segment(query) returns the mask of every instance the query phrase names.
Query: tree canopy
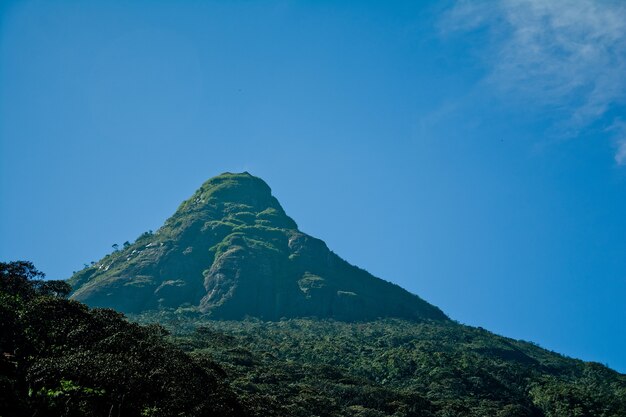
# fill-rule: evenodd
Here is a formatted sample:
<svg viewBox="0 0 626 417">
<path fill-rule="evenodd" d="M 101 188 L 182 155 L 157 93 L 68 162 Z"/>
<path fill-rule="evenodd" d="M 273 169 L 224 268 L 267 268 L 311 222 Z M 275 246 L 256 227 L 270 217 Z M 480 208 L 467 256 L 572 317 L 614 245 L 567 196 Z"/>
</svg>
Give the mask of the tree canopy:
<svg viewBox="0 0 626 417">
<path fill-rule="evenodd" d="M 166 341 L 164 328 L 156 325 L 144 326 L 128 322 L 122 314 L 109 309 L 90 309 L 81 303 L 65 299 L 70 288 L 64 281 L 43 281 L 43 274 L 35 269 L 31 262 L 0 263 L 0 417 L 13 417 L 39 415 L 54 416 L 240 416 L 245 414 L 228 388 L 220 381 L 218 365 L 204 361 L 197 361 Z"/>
</svg>

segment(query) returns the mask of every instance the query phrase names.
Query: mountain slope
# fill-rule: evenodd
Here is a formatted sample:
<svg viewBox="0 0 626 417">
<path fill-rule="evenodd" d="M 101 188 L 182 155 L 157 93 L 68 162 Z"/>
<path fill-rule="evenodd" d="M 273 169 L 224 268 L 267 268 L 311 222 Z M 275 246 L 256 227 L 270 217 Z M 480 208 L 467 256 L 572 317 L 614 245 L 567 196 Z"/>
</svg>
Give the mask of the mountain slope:
<svg viewBox="0 0 626 417">
<path fill-rule="evenodd" d="M 447 321 L 415 321 L 388 319 L 363 322 L 346 322 L 331 320 L 295 319 L 270 322 L 253 319 L 232 321 L 198 319 L 175 313 L 161 311 L 132 317 L 144 323 L 162 322 L 172 332 L 174 342 L 195 357 L 205 357 L 217 362 L 224 368 L 231 386 L 242 403 L 250 405 L 255 415 L 267 417 L 275 416 L 306 417 L 313 415 L 321 417 L 492 417 L 626 417 L 626 375 L 621 375 L 600 364 L 571 359 L 529 343 L 496 335 L 485 330 Z"/>
<path fill-rule="evenodd" d="M 315 416 L 392 417 L 622 417 L 626 416 L 626 375 L 621 375 L 597 363 L 587 363 L 562 356 L 529 343 L 498 336 L 483 329 L 461 325 L 452 321 L 413 321 L 390 319 L 356 323 L 327 320 L 294 319 L 275 322 L 199 320 L 194 323 L 174 316 L 167 318 L 164 313 L 161 317 L 142 317 L 148 322 L 169 323 L 179 346 L 190 353 L 214 359 L 227 371 L 230 383 L 244 404 L 269 404 L 259 415 L 301 417 Z"/>
<path fill-rule="evenodd" d="M 329 250 L 324 242 L 299 231 L 296 224 L 284 211 L 265 182 L 247 173 L 237 174 L 225 173 L 204 183 L 191 198 L 182 203 L 174 215 L 154 234 L 144 234 L 135 242 L 107 256 L 94 265 L 75 274 L 69 281 L 74 289 L 73 298 L 91 306 L 108 307 L 130 313 L 156 309 L 186 309 L 207 313 L 216 318 L 234 319 L 251 316 L 274 320 L 284 317 L 313 317 L 346 320 L 367 320 L 383 317 L 447 320 L 446 316 L 437 308 L 396 285 L 375 277 L 363 270 L 351 265 Z"/>
</svg>

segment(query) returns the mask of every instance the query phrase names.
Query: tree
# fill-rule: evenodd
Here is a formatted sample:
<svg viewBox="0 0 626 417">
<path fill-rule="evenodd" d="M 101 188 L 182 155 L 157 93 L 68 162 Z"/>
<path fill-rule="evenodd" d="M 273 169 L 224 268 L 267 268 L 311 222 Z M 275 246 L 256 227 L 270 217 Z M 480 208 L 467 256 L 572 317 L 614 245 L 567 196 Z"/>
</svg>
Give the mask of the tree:
<svg viewBox="0 0 626 417">
<path fill-rule="evenodd" d="M 35 289 L 32 284 L 33 281 L 37 282 L 45 277 L 45 274 L 37 270 L 31 262 L 25 261 L 16 261 L 8 263 L 0 262 L 0 291 L 14 296 L 18 296 L 25 299 L 28 299 L 35 295 Z"/>
<path fill-rule="evenodd" d="M 0 416 L 97 417 L 123 416 L 136 417 L 149 415 L 155 417 L 180 416 L 198 417 L 223 416 L 246 416 L 232 392 L 218 381 L 222 377 L 210 371 L 218 365 L 209 365 L 207 369 L 165 339 L 165 330 L 159 326 L 142 326 L 128 322 L 122 314 L 108 309 L 91 309 L 79 302 L 65 299 L 72 289 L 65 281 L 43 281 L 43 275 L 29 262 L 0 263 Z"/>
<path fill-rule="evenodd" d="M 59 280 L 47 280 L 45 281 L 41 281 L 38 285 L 38 291 L 39 295 L 44 295 L 56 297 L 61 298 L 67 298 L 71 292 L 73 287 L 65 281 Z"/>
</svg>

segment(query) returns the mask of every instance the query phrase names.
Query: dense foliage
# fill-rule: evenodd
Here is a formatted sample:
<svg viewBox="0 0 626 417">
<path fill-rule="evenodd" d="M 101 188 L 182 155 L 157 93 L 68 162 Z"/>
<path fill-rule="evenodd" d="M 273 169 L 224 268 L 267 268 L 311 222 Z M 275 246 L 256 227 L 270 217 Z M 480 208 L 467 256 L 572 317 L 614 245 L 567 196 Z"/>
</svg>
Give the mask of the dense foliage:
<svg viewBox="0 0 626 417">
<path fill-rule="evenodd" d="M 194 359 L 164 340 L 164 329 L 159 326 L 141 326 L 127 321 L 120 313 L 106 309 L 89 309 L 83 304 L 63 298 L 71 291 L 67 283 L 59 281 L 43 281 L 43 275 L 29 262 L 0 263 L 0 417 L 39 416 L 238 416 L 243 414 L 233 395 L 220 381 L 223 371 L 214 363 L 201 358 Z"/>
<path fill-rule="evenodd" d="M 626 377 L 599 364 L 570 359 L 532 344 L 498 336 L 480 328 L 475 328 L 448 321 L 411 321 L 392 319 L 358 323 L 298 319 L 268 322 L 251 319 L 243 321 L 209 321 L 160 312 L 135 317 L 143 321 L 158 321 L 175 330 L 171 335 L 177 344 L 193 356 L 216 361 L 225 369 L 230 383 L 242 402 L 248 405 L 257 416 L 291 416 L 428 417 L 477 416 L 522 417 L 626 416 Z"/>
<path fill-rule="evenodd" d="M 0 417 L 43 416 L 136 416 L 365 417 L 626 417 L 626 377 L 602 365 L 567 358 L 529 343 L 497 336 L 483 329 L 465 326 L 451 321 L 386 319 L 366 322 L 345 322 L 315 319 L 216 321 L 196 313 L 159 310 L 132 317 L 132 322 L 110 309 L 90 309 L 78 302 L 65 299 L 70 289 L 62 282 L 42 280 L 43 276 L 28 262 L 0 263 Z"/>
</svg>

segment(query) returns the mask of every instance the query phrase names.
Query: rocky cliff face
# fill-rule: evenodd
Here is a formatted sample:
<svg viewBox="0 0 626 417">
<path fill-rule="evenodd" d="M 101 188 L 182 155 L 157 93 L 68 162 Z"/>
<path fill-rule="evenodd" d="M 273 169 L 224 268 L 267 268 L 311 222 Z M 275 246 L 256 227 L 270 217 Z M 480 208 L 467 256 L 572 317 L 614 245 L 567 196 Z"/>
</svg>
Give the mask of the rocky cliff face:
<svg viewBox="0 0 626 417">
<path fill-rule="evenodd" d="M 73 298 L 93 306 L 108 307 L 130 313 L 156 309 L 187 309 L 209 314 L 214 318 L 235 319 L 251 316 L 269 320 L 297 317 L 334 318 L 340 320 L 368 320 L 380 317 L 422 318 L 446 320 L 446 316 L 437 308 L 396 285 L 375 277 L 363 270 L 351 265 L 329 250 L 324 242 L 299 231 L 296 224 L 284 211 L 265 182 L 247 173 L 237 174 L 225 173 L 204 183 L 156 233 L 143 235 L 134 243 L 107 256 L 94 265 L 75 274 L 69 281 L 74 289 Z"/>
</svg>

